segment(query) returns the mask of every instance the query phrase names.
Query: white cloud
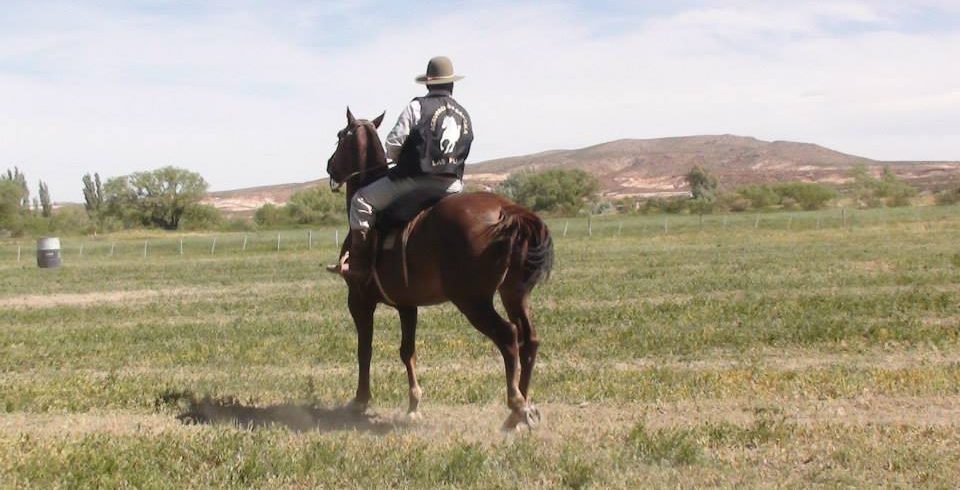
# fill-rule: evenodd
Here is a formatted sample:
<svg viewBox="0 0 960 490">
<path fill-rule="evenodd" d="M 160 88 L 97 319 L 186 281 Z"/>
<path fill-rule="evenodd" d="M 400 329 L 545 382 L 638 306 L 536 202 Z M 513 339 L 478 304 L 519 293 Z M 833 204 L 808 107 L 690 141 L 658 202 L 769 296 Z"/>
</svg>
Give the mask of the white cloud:
<svg viewBox="0 0 960 490">
<path fill-rule="evenodd" d="M 80 175 L 89 170 L 111 176 L 173 163 L 199 171 L 218 189 L 320 178 L 347 103 L 360 115 L 372 117 L 386 108 L 390 123 L 408 99 L 421 91 L 412 81 L 432 54 L 449 54 L 467 78 L 457 89 L 458 98 L 470 109 L 478 132 L 472 161 L 560 147 L 578 147 L 617 138 L 729 132 L 766 138 L 808 141 L 879 159 L 960 159 L 960 66 L 960 29 L 901 27 L 902 16 L 939 7 L 931 3 L 843 2 L 723 2 L 651 16 L 622 14 L 610 31 L 610 19 L 562 4 L 505 4 L 402 19 L 361 2 L 332 7 L 323 2 L 184 14 L 165 14 L 60 5 L 12 10 L 17 27 L 0 34 L 0 166 L 19 164 L 31 179 L 48 179 L 55 199 L 79 200 Z"/>
</svg>

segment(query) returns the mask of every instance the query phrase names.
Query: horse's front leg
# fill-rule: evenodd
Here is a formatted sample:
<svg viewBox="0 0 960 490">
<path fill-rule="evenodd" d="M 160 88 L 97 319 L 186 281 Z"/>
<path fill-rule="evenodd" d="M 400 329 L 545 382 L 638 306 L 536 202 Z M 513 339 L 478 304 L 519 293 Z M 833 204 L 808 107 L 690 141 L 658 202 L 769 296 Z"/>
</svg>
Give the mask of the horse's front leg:
<svg viewBox="0 0 960 490">
<path fill-rule="evenodd" d="M 408 380 L 409 392 L 409 401 L 407 417 L 411 420 L 415 420 L 420 418 L 420 414 L 418 410 L 422 394 L 422 391 L 418 383 L 416 375 L 416 353 L 415 344 L 417 321 L 417 307 L 398 307 L 400 317 L 402 333 L 400 351 L 400 356 L 406 368 Z"/>
<path fill-rule="evenodd" d="M 370 366 L 372 355 L 373 323 L 377 302 L 371 300 L 366 296 L 351 289 L 348 299 L 348 306 L 356 327 L 358 338 L 357 350 L 358 368 L 358 382 L 356 396 L 350 404 L 351 408 L 359 412 L 365 412 L 372 397 L 370 389 Z"/>
</svg>

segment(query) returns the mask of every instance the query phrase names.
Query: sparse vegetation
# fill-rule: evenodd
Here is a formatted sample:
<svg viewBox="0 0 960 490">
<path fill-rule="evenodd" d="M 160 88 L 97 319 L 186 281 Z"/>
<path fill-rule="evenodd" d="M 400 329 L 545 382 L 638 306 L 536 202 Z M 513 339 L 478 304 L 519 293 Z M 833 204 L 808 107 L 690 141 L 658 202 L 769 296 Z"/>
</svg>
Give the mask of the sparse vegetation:
<svg viewBox="0 0 960 490">
<path fill-rule="evenodd" d="M 890 167 L 884 167 L 881 177 L 878 179 L 871 175 L 866 166 L 858 165 L 852 169 L 850 174 L 854 181 L 852 191 L 857 204 L 863 208 L 872 208 L 885 206 L 890 207 L 900 207 L 909 206 L 913 197 L 917 195 L 918 190 L 908 184 L 894 174 Z"/>
<path fill-rule="evenodd" d="M 935 202 L 939 205 L 952 205 L 960 203 L 960 184 L 951 188 L 946 189 L 939 192 L 935 195 Z"/>
<path fill-rule="evenodd" d="M 567 218 L 551 221 L 559 259 L 555 276 L 533 296 L 534 317 L 542 336 L 541 365 L 531 387 L 545 418 L 539 433 L 505 437 L 496 430 L 504 417 L 501 355 L 449 305 L 421 309 L 418 345 L 425 421 L 410 425 L 396 421 L 407 401 L 406 374 L 396 355 L 399 336 L 396 315 L 386 307 L 378 312 L 373 371 L 375 420 L 296 433 L 284 427 L 184 426 L 174 417 L 182 412 L 169 394 L 183 391 L 233 398 L 243 407 L 330 406 L 349 400 L 355 388 L 355 340 L 341 280 L 321 272 L 319 265 L 337 254 L 329 227 L 308 251 L 303 230 L 284 231 L 282 252 L 275 252 L 276 233 L 249 236 L 246 252 L 239 251 L 245 234 L 218 234 L 217 254 L 210 255 L 210 236 L 188 235 L 187 254 L 179 256 L 176 237 L 156 238 L 144 260 L 142 234 L 163 235 L 161 231 L 133 232 L 110 257 L 111 241 L 89 239 L 82 258 L 77 240 L 64 240 L 65 267 L 53 272 L 16 262 L 14 240 L 0 241 L 0 373 L 0 486 L 120 486 L 457 487 L 512 488 L 520 484 L 604 488 L 738 486 L 951 486 L 959 479 L 960 327 L 960 216 L 953 207 L 848 211 L 846 228 L 841 228 L 839 210 L 775 214 L 707 216 L 703 232 L 694 216 L 594 217 L 592 238 L 586 235 L 586 219 L 571 218 L 568 237 L 560 236 Z"/>
</svg>

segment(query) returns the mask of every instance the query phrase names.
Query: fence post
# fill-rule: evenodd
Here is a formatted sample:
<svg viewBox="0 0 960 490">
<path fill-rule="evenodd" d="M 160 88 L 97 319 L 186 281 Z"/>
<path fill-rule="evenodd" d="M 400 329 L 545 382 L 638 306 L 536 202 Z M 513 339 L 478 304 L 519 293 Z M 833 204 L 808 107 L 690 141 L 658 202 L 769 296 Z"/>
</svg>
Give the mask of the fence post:
<svg viewBox="0 0 960 490">
<path fill-rule="evenodd" d="M 569 224 L 569 221 L 566 221 L 565 224 L 562 235 L 564 237 L 568 236 L 567 235 L 568 228 Z"/>
<path fill-rule="evenodd" d="M 79 257 L 82 257 L 83 255 L 84 248 L 84 244 L 82 243 L 80 244 L 79 253 Z"/>
<path fill-rule="evenodd" d="M 113 257 L 114 255 L 115 246 L 115 242 L 112 242 L 111 244 L 110 253 L 110 257 Z"/>
<path fill-rule="evenodd" d="M 21 262 L 21 246 L 22 245 L 18 244 L 17 249 L 17 261 L 18 263 Z"/>
<path fill-rule="evenodd" d="M 622 234 L 623 222 L 624 221 L 620 221 L 617 231 L 617 236 L 619 236 Z"/>
<path fill-rule="evenodd" d="M 145 240 L 143 252 L 143 257 L 146 258 L 147 256 L 148 244 L 148 240 Z"/>
<path fill-rule="evenodd" d="M 179 255 L 183 256 L 183 239 L 182 236 L 179 240 Z"/>
<path fill-rule="evenodd" d="M 308 230 L 308 250 L 312 250 L 312 230 Z"/>
<path fill-rule="evenodd" d="M 663 227 L 665 235 L 669 230 L 668 223 L 668 219 L 665 215 L 664 220 L 664 225 Z"/>
<path fill-rule="evenodd" d="M 281 232 L 278 232 L 277 239 L 277 252 L 279 252 L 281 247 Z"/>
<path fill-rule="evenodd" d="M 213 239 L 210 253 L 213 254 L 215 253 L 216 243 L 217 243 L 217 239 L 216 235 Z"/>
<path fill-rule="evenodd" d="M 760 216 L 758 215 L 755 220 L 755 225 L 754 227 L 756 230 L 759 226 L 760 220 Z"/>
<path fill-rule="evenodd" d="M 588 213 L 588 236 L 591 236 L 592 238 L 592 214 Z"/>
<path fill-rule="evenodd" d="M 247 244 L 248 236 L 246 233 L 243 238 L 242 247 L 242 251 L 245 251 L 247 247 Z"/>
<path fill-rule="evenodd" d="M 338 229 L 335 229 L 335 247 L 339 247 L 340 246 L 339 231 Z"/>
<path fill-rule="evenodd" d="M 846 227 L 847 220 L 846 217 L 846 209 L 844 206 L 842 209 L 841 207 L 842 221 L 842 226 L 845 227 Z"/>
</svg>

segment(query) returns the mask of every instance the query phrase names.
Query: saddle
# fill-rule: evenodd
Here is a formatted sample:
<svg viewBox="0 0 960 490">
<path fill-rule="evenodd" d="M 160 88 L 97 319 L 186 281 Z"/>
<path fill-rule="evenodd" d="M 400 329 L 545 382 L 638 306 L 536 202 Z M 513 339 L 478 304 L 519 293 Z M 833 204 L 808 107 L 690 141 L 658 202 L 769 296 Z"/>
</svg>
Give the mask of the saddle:
<svg viewBox="0 0 960 490">
<path fill-rule="evenodd" d="M 390 206 L 378 214 L 375 224 L 377 235 L 377 258 L 385 251 L 394 251 L 399 248 L 403 280 L 405 285 L 409 285 L 406 247 L 410 234 L 429 209 L 443 198 L 425 197 L 416 192 L 412 192 L 399 198 Z"/>
</svg>

